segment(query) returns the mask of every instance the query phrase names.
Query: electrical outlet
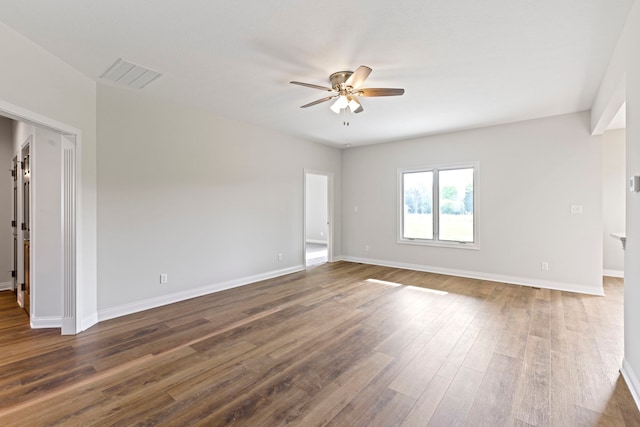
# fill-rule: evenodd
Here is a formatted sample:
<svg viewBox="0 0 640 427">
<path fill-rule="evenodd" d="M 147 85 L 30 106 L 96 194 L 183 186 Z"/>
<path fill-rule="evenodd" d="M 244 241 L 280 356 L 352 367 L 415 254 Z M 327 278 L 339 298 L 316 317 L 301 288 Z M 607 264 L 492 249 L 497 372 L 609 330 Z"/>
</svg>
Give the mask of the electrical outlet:
<svg viewBox="0 0 640 427">
<path fill-rule="evenodd" d="M 168 275 L 165 273 L 161 274 L 160 275 L 160 283 L 162 284 L 166 284 L 168 281 Z"/>
<path fill-rule="evenodd" d="M 370 247 L 369 245 L 365 245 L 365 246 L 364 248 L 366 252 L 369 252 L 370 248 Z"/>
<path fill-rule="evenodd" d="M 544 260 L 541 264 L 541 270 L 544 271 L 549 271 L 550 269 L 549 263 L 545 261 Z"/>
<path fill-rule="evenodd" d="M 583 209 L 582 205 L 571 205 L 571 209 L 570 209 L 572 214 L 582 214 L 583 210 Z"/>
<path fill-rule="evenodd" d="M 283 255 L 282 253 L 278 253 L 277 258 L 278 256 L 278 261 L 282 261 L 283 259 Z"/>
</svg>

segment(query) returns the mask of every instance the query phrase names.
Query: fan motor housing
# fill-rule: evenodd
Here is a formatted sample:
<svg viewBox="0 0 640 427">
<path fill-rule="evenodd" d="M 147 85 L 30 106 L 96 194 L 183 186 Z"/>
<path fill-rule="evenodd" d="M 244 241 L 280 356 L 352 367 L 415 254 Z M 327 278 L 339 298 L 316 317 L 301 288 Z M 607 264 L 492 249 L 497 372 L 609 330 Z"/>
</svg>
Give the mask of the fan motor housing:
<svg viewBox="0 0 640 427">
<path fill-rule="evenodd" d="M 354 73 L 351 71 L 339 71 L 330 75 L 329 79 L 333 88 L 339 91 L 341 89 L 341 85 L 346 82 L 346 80 Z"/>
</svg>

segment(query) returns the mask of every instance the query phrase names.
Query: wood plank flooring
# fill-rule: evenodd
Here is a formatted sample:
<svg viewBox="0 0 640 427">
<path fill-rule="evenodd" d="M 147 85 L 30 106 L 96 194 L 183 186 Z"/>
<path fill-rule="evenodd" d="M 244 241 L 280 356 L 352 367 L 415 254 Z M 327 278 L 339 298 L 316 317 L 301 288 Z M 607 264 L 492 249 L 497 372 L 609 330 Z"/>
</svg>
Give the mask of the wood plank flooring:
<svg viewBox="0 0 640 427">
<path fill-rule="evenodd" d="M 640 414 L 619 372 L 623 354 L 623 285 L 621 279 L 605 278 L 605 298 L 389 268 L 341 262 L 104 322 L 74 337 L 60 336 L 58 330 L 31 330 L 11 291 L 0 293 L 0 426 L 63 426 L 124 425 L 211 426 L 224 425 L 275 426 L 287 424 L 305 426 L 640 426 Z"/>
</svg>

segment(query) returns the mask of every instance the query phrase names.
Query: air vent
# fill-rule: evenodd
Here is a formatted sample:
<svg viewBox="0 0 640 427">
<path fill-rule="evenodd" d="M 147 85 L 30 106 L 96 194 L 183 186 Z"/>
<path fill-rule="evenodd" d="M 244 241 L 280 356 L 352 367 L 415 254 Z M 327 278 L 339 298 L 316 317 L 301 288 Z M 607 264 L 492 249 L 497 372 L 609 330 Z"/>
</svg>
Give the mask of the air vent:
<svg viewBox="0 0 640 427">
<path fill-rule="evenodd" d="M 162 75 L 157 72 L 135 64 L 119 59 L 101 76 L 101 78 L 130 88 L 141 89 L 143 88 Z"/>
</svg>

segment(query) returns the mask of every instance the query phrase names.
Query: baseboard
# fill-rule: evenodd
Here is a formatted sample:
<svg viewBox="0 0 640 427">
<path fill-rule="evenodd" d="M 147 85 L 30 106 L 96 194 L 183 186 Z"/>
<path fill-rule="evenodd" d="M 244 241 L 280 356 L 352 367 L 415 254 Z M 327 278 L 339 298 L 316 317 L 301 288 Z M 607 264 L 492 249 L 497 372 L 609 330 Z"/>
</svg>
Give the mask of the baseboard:
<svg viewBox="0 0 640 427">
<path fill-rule="evenodd" d="M 323 240 L 307 239 L 306 242 L 307 243 L 325 244 L 329 243 L 326 241 L 328 240 Z"/>
<path fill-rule="evenodd" d="M 12 282 L 0 282 L 0 291 L 13 290 L 13 286 Z"/>
<path fill-rule="evenodd" d="M 640 410 L 640 382 L 634 371 L 631 367 L 627 361 L 627 359 L 623 359 L 622 367 L 620 371 L 626 383 L 639 410 Z"/>
<path fill-rule="evenodd" d="M 604 269 L 603 272 L 603 276 L 613 277 L 618 278 L 624 278 L 624 271 L 622 270 L 616 270 Z"/>
<path fill-rule="evenodd" d="M 30 320 L 31 328 L 34 329 L 57 328 L 61 328 L 62 324 L 62 317 L 37 317 L 31 316 Z"/>
<path fill-rule="evenodd" d="M 165 295 L 101 310 L 98 310 L 97 319 L 99 322 L 131 314 L 166 305 L 213 293 L 265 280 L 270 279 L 305 270 L 304 265 L 295 265 L 297 266 L 265 273 L 246 277 L 229 281 L 213 284 L 203 287 L 183 291 Z"/>
<path fill-rule="evenodd" d="M 376 265 L 390 267 L 441 274 L 489 281 L 513 284 L 534 287 L 592 295 L 604 296 L 602 285 L 596 291 L 591 287 L 579 284 L 557 282 L 523 277 L 502 275 L 490 273 L 439 267 L 373 259 L 344 256 L 340 260 L 372 265 Z"/>
<path fill-rule="evenodd" d="M 80 326 L 82 331 L 86 330 L 98 323 L 98 314 L 95 312 L 88 316 L 86 317 L 81 320 L 81 324 Z"/>
<path fill-rule="evenodd" d="M 77 331 L 76 318 L 72 317 L 64 317 L 62 318 L 61 327 L 61 334 L 64 335 L 76 335 L 76 334 L 81 331 Z"/>
</svg>

